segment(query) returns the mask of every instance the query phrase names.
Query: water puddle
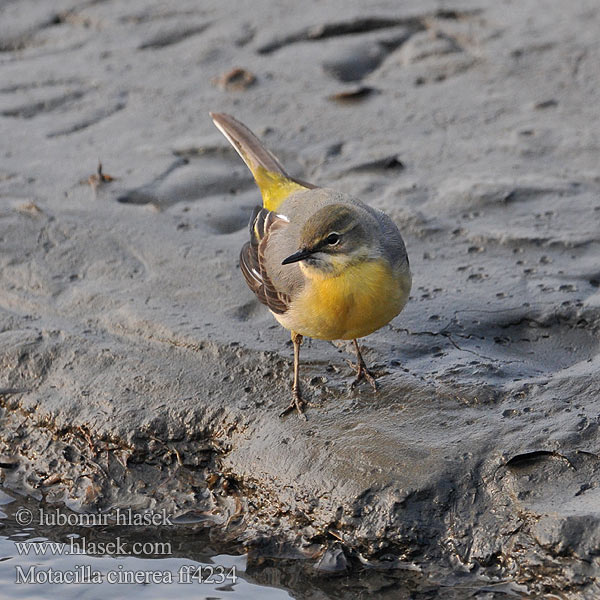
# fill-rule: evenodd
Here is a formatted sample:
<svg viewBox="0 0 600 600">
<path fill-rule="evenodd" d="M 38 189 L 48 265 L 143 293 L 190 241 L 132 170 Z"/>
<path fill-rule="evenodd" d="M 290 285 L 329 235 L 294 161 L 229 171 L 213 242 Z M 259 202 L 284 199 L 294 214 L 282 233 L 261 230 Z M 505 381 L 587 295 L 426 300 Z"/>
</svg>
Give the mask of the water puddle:
<svg viewBox="0 0 600 600">
<path fill-rule="evenodd" d="M 128 597 L 132 600 L 163 599 L 174 593 L 178 598 L 255 599 L 283 600 L 293 597 L 285 590 L 255 583 L 246 574 L 247 556 L 219 552 L 206 534 L 190 527 L 171 525 L 169 516 L 162 512 L 152 513 L 152 518 L 142 522 L 140 515 L 125 511 L 89 515 L 73 513 L 63 508 L 44 506 L 0 490 L 0 586 L 3 598 L 54 599 L 68 600 L 72 599 Z"/>
<path fill-rule="evenodd" d="M 232 600 L 281 600 L 295 598 L 318 598 L 322 600 L 376 597 L 381 600 L 424 599 L 455 599 L 475 596 L 489 599 L 515 597 L 525 597 L 524 588 L 510 583 L 474 581 L 472 577 L 445 576 L 445 582 L 435 581 L 416 570 L 403 568 L 328 570 L 326 556 L 317 561 L 270 556 L 266 553 L 254 553 L 251 558 L 224 540 L 216 539 L 215 532 L 197 523 L 176 523 L 163 511 L 138 513 L 127 510 L 117 510 L 100 513 L 73 513 L 63 506 L 43 504 L 0 488 L 0 598 L 32 600 L 118 598 L 137 600 L 163 599 L 172 594 L 181 599 Z"/>
</svg>

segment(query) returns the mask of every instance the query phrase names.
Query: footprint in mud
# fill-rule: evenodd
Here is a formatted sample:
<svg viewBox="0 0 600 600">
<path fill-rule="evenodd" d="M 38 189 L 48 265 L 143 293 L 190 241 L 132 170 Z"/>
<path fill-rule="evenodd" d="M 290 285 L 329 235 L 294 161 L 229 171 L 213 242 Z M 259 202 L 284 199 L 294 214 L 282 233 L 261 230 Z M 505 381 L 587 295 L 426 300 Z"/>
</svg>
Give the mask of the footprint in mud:
<svg viewBox="0 0 600 600">
<path fill-rule="evenodd" d="M 90 107 L 85 109 L 83 117 L 77 116 L 75 119 L 69 118 L 69 121 L 60 127 L 46 134 L 48 138 L 70 135 L 77 132 L 99 123 L 126 108 L 127 105 L 126 100 L 127 94 L 124 91 L 100 108 Z"/>
<path fill-rule="evenodd" d="M 331 48 L 329 56 L 323 63 L 323 68 L 325 72 L 342 82 L 348 82 L 359 81 L 378 67 L 388 55 L 392 51 L 403 44 L 413 33 L 412 29 L 405 27 L 401 27 L 382 37 L 378 35 L 378 39 L 372 39 L 360 41 L 353 40 L 342 44 L 338 42 Z"/>
<path fill-rule="evenodd" d="M 172 29 L 168 29 L 160 31 L 144 41 L 138 47 L 139 50 L 159 49 L 179 43 L 189 38 L 202 33 L 209 27 L 209 23 L 200 23 L 202 24 L 181 26 Z"/>
<path fill-rule="evenodd" d="M 22 51 L 32 46 L 36 46 L 40 44 L 37 36 L 45 30 L 54 27 L 57 23 L 59 17 L 51 3 L 45 3 L 38 6 L 31 14 L 28 20 L 19 20 L 18 17 L 11 19 L 10 11 L 6 10 L 3 13 L 3 27 L 2 36 L 0 36 L 0 52 L 13 52 Z"/>
<path fill-rule="evenodd" d="M 104 120 L 127 107 L 127 94 L 123 92 L 115 94 L 113 98 L 103 101 L 102 107 L 98 108 L 92 87 L 81 80 L 71 78 L 33 82 L 17 83 L 0 87 L 0 116 L 22 119 L 30 119 L 50 113 L 54 113 L 51 123 L 52 130 L 45 134 L 49 138 L 66 135 L 83 130 Z"/>
<path fill-rule="evenodd" d="M 411 38 L 398 52 L 398 58 L 402 64 L 407 65 L 412 64 L 434 58 L 438 58 L 448 54 L 460 52 L 463 50 L 456 40 L 440 32 L 428 31 L 424 31 L 415 34 Z"/>
<path fill-rule="evenodd" d="M 236 192 L 251 188 L 252 182 L 251 178 L 239 168 L 232 170 L 231 166 L 219 157 L 207 157 L 198 162 L 189 160 L 185 158 L 178 158 L 162 173 L 148 183 L 140 187 L 123 192 L 118 198 L 118 202 L 123 203 L 140 205 L 151 204 L 159 208 L 167 208 L 183 201 L 200 201 L 208 197 L 221 194 L 229 196 L 232 192 Z M 231 225 L 227 224 L 223 227 L 231 232 Z"/>
<path fill-rule="evenodd" d="M 224 235 L 234 233 L 242 230 L 246 230 L 253 210 L 249 207 L 235 207 L 235 209 L 229 205 L 225 205 L 216 215 L 213 207 L 210 214 L 205 221 L 211 228 L 215 234 L 220 234 Z"/>
<path fill-rule="evenodd" d="M 33 118 L 40 114 L 48 113 L 56 110 L 62 107 L 70 105 L 84 97 L 86 92 L 82 89 L 71 91 L 66 90 L 59 93 L 49 94 L 47 89 L 43 89 L 27 90 L 27 97 L 18 97 L 13 103 L 0 109 L 0 116 L 27 119 Z M 20 96 L 15 90 L 12 95 Z"/>
<path fill-rule="evenodd" d="M 245 322 L 252 320 L 264 310 L 258 300 L 252 298 L 252 300 L 242 305 L 229 310 L 225 314 L 236 321 Z"/>
<path fill-rule="evenodd" d="M 2 10 L 4 6 L 0 5 L 0 11 L 2 11 L 0 42 L 0 53 L 18 53 L 17 60 L 28 59 L 42 56 L 46 58 L 52 54 L 59 54 L 82 48 L 94 35 L 96 30 L 100 28 L 98 21 L 83 14 L 76 7 L 60 10 L 56 3 L 49 2 L 36 5 L 36 10 L 29 13 L 27 19 L 19 18 L 19 10 Z M 80 7 L 85 10 L 85 5 Z"/>
<path fill-rule="evenodd" d="M 359 173 L 363 172 L 396 173 L 403 171 L 405 167 L 398 154 L 391 154 L 379 158 L 367 159 L 364 161 L 353 165 L 346 170 L 349 172 Z"/>
<path fill-rule="evenodd" d="M 382 66 L 386 66 L 382 79 L 386 77 L 390 71 L 420 62 L 426 67 L 418 78 L 423 84 L 428 80 L 440 81 L 451 75 L 465 71 L 475 60 L 467 54 L 464 47 L 452 33 L 451 23 L 455 25 L 476 16 L 478 11 L 439 11 L 435 13 L 412 17 L 395 18 L 362 17 L 347 21 L 327 23 L 285 34 L 260 45 L 257 50 L 259 54 L 269 54 L 292 44 L 307 42 L 322 42 L 325 55 L 323 69 L 341 82 L 359 81 Z M 339 38 L 334 45 L 327 45 L 326 41 L 332 38 Z M 460 55 L 460 60 L 446 58 L 451 54 Z M 345 38 L 341 43 L 339 37 Z"/>
<path fill-rule="evenodd" d="M 301 42 L 325 40 L 334 37 L 364 34 L 376 31 L 400 27 L 405 27 L 417 30 L 424 28 L 420 18 L 412 17 L 393 19 L 389 18 L 369 17 L 360 17 L 353 20 L 322 24 L 286 34 L 261 45 L 258 49 L 258 54 L 269 54 L 289 45 Z"/>
<path fill-rule="evenodd" d="M 516 501 L 531 523 L 531 529 L 535 541 L 543 547 L 555 551 L 568 546 L 568 552 L 590 557 L 596 553 L 598 524 L 597 507 L 600 500 L 600 457 L 590 452 L 578 450 L 567 454 L 545 450 L 533 450 L 515 455 L 496 471 L 495 482 Z"/>
<path fill-rule="evenodd" d="M 412 74 L 416 85 L 439 82 L 443 81 L 468 69 L 475 63 L 475 58 L 452 36 L 433 29 L 418 32 L 411 36 L 409 40 L 385 59 L 375 75 L 373 81 L 379 79 L 384 80 L 398 73 L 408 72 Z"/>
</svg>

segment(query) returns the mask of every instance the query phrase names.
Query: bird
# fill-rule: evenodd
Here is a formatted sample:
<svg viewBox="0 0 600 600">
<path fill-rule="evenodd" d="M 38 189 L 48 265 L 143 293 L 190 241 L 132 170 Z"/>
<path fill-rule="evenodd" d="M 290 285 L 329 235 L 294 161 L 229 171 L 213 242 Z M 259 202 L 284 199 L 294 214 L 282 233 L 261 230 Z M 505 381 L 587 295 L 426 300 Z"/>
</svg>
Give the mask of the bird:
<svg viewBox="0 0 600 600">
<path fill-rule="evenodd" d="M 304 409 L 307 404 L 302 395 L 299 378 L 300 348 L 304 337 L 326 340 L 352 340 L 356 354 L 355 377 L 352 388 L 365 379 L 377 391 L 376 375 L 367 368 L 357 341 L 386 325 L 402 311 L 409 297 L 412 279 L 407 251 L 399 229 L 389 216 L 348 194 L 311 184 L 289 175 L 278 160 L 244 124 L 226 113 L 210 112 L 213 122 L 234 148 L 250 170 L 262 195 L 262 205 L 255 208 L 249 223 L 250 239 L 241 249 L 239 262 L 241 271 L 250 289 L 281 325 L 290 332 L 294 350 L 292 401 L 279 415 L 283 417 L 295 409 L 300 417 L 306 419 Z"/>
</svg>

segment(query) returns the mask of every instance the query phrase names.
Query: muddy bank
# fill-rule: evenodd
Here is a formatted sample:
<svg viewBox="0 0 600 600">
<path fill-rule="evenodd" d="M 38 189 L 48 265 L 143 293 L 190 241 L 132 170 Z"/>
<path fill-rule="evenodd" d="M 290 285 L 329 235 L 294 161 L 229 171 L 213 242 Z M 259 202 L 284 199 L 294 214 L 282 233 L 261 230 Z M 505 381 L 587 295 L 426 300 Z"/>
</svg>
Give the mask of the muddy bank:
<svg viewBox="0 0 600 600">
<path fill-rule="evenodd" d="M 439 10 L 435 4 L 374 2 L 355 8 L 331 4 L 306 11 L 253 2 L 231 15 L 218 3 L 179 3 L 172 11 L 157 3 L 47 2 L 43 14 L 30 2 L 8 3 L 0 9 L 0 119 L 3 135 L 0 168 L 0 361 L 2 470 L 4 486 L 80 510 L 113 506 L 166 508 L 173 514 L 221 526 L 232 540 L 251 543 L 269 552 L 323 556 L 341 568 L 360 560 L 425 566 L 515 580 L 534 589 L 594 594 L 591 580 L 598 575 L 598 424 L 600 293 L 600 174 L 598 170 L 598 8 L 591 2 L 567 8 L 560 2 L 503 7 L 481 1 Z M 276 416 L 288 400 L 291 363 L 289 337 L 246 289 L 236 262 L 258 194 L 244 167 L 206 117 L 208 109 L 231 112 L 255 129 L 295 176 L 352 193 L 391 214 L 405 237 L 414 277 L 412 297 L 402 315 L 365 341 L 365 358 L 385 374 L 375 397 L 367 386 L 351 393 L 344 349 L 317 340 L 303 347 L 302 380 L 313 403 L 306 422 Z M 233 68 L 243 68 L 256 77 L 252 85 L 225 85 Z M 99 157 L 114 181 L 91 180 Z"/>
</svg>

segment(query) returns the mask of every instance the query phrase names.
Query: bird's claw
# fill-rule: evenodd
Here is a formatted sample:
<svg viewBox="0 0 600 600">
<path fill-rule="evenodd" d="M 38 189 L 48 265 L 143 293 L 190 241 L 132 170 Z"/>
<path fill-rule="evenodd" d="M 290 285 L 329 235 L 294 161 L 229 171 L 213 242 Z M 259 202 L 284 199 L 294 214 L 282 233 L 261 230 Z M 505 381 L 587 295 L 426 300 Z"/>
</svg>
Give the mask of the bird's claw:
<svg viewBox="0 0 600 600">
<path fill-rule="evenodd" d="M 299 388 L 294 388 L 292 394 L 292 400 L 288 406 L 279 414 L 280 418 L 284 417 L 295 409 L 298 413 L 299 417 L 300 418 L 306 421 L 308 419 L 304 413 L 304 407 L 308 404 L 302 399 Z"/>
<path fill-rule="evenodd" d="M 356 372 L 356 376 L 351 385 L 351 389 L 354 390 L 360 382 L 364 379 L 369 382 L 374 392 L 377 392 L 378 386 L 376 380 L 377 375 L 369 370 L 364 363 L 365 362 L 360 361 L 356 364 L 352 363 L 349 359 L 347 361 L 350 367 Z"/>
</svg>

